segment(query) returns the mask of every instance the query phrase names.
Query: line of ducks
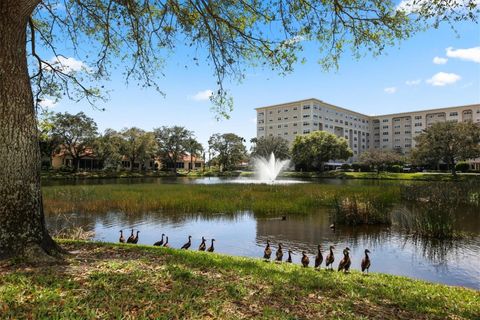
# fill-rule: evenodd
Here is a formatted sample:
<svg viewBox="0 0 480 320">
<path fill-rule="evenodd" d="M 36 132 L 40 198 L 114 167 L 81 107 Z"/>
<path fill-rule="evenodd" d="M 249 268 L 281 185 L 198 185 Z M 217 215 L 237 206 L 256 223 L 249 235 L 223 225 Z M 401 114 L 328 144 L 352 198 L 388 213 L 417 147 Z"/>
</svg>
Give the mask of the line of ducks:
<svg viewBox="0 0 480 320">
<path fill-rule="evenodd" d="M 126 240 L 123 234 L 123 230 L 120 230 L 120 234 L 119 241 L 120 243 L 124 243 L 137 244 L 139 239 L 139 235 L 140 231 L 137 230 L 135 235 L 133 228 L 131 234 Z M 201 251 L 214 252 L 215 249 L 214 246 L 215 239 L 211 239 L 211 244 L 207 249 L 206 240 L 202 235 L 201 245 L 200 243 L 198 250 Z M 169 242 L 168 236 L 162 233 L 161 240 L 157 241 L 152 245 L 157 246 L 170 247 Z M 186 250 L 187 250 L 191 247 L 192 243 L 192 236 L 188 235 L 188 241 L 180 248 Z"/>
<path fill-rule="evenodd" d="M 350 248 L 346 247 L 343 251 L 344 258 L 340 262 L 338 266 L 338 271 L 349 272 L 351 264 L 350 253 Z M 329 252 L 325 259 L 325 264 L 327 269 L 333 270 L 333 263 L 335 260 L 334 251 L 333 253 L 334 246 L 329 246 Z M 365 255 L 361 263 L 361 268 L 362 272 L 368 272 L 371 265 L 371 261 L 369 255 L 367 255 L 371 252 L 367 249 L 364 250 Z M 321 245 L 318 245 L 317 250 L 317 254 L 315 257 L 314 266 L 316 269 L 320 269 L 324 259 L 323 255 L 321 251 Z M 283 248 L 281 243 L 279 243 L 277 250 L 275 254 L 275 261 L 279 262 L 283 262 Z M 270 260 L 272 253 L 272 251 L 269 240 L 267 240 L 267 244 L 264 251 L 264 260 Z M 302 251 L 301 263 L 304 267 L 308 267 L 310 263 L 310 259 L 307 255 L 305 251 Z M 292 251 L 288 249 L 288 256 L 286 260 L 287 263 L 292 263 Z"/>
<path fill-rule="evenodd" d="M 344 256 L 338 266 L 338 271 L 349 272 L 351 264 L 350 254 L 350 248 L 346 247 L 343 251 Z M 130 235 L 126 241 L 123 234 L 123 230 L 120 230 L 120 235 L 119 242 L 122 243 L 138 244 L 139 236 L 140 231 L 137 230 L 135 235 L 133 228 Z M 325 265 L 327 269 L 333 270 L 333 263 L 335 260 L 333 249 L 336 247 L 333 246 L 329 246 L 329 252 L 325 259 Z M 362 260 L 361 267 L 362 272 L 368 272 L 371 265 L 371 261 L 369 255 L 370 251 L 366 249 L 364 250 L 365 256 Z M 202 235 L 202 239 L 198 249 L 200 251 L 215 252 L 214 243 L 215 239 L 211 239 L 211 244 L 207 250 L 206 240 Z M 315 257 L 314 267 L 319 270 L 324 259 L 321 250 L 321 245 L 318 245 L 317 250 L 317 254 Z M 168 240 L 168 236 L 162 233 L 161 240 L 154 243 L 153 245 L 156 246 L 170 247 Z M 275 261 L 279 262 L 283 262 L 283 248 L 281 243 L 279 243 L 275 256 Z M 270 260 L 272 254 L 272 250 L 268 239 L 267 244 L 264 250 L 264 260 Z M 310 263 L 310 259 L 307 255 L 305 251 L 302 251 L 301 263 L 304 267 L 308 267 Z M 180 249 L 188 250 L 192 244 L 192 236 L 188 235 L 188 241 Z M 288 249 L 288 256 L 286 260 L 287 263 L 292 263 L 292 251 Z"/>
</svg>

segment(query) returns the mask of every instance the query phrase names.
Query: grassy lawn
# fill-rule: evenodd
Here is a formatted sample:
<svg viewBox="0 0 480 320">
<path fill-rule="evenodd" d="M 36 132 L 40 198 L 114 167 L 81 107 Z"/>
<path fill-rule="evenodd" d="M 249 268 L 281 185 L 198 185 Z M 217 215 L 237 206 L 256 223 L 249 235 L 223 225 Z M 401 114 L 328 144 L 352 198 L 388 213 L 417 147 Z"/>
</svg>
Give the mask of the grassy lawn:
<svg viewBox="0 0 480 320">
<path fill-rule="evenodd" d="M 62 241 L 62 245 L 74 254 L 67 257 L 67 263 L 59 265 L 36 267 L 17 265 L 0 264 L 0 310 L 2 319 L 94 319 L 243 319 L 247 318 L 272 319 L 477 319 L 480 314 L 480 292 L 464 288 L 433 284 L 401 277 L 375 273 L 365 276 L 355 271 L 349 274 L 303 268 L 297 265 L 266 263 L 260 260 L 205 253 L 141 246 Z"/>
<path fill-rule="evenodd" d="M 456 178 L 450 173 L 438 172 L 440 173 L 425 173 L 421 172 L 411 173 L 402 173 L 382 172 L 378 173 L 374 172 L 353 172 L 331 171 L 322 173 L 318 172 L 285 172 L 281 175 L 286 177 L 309 178 L 327 178 L 350 179 L 388 180 L 407 180 L 430 181 L 465 181 L 471 179 L 480 179 L 480 173 L 458 173 Z"/>
<path fill-rule="evenodd" d="M 281 185 L 246 185 L 240 184 L 195 185 L 173 184 L 111 184 L 104 185 L 51 186 L 42 188 L 44 196 L 44 207 L 47 213 L 59 213 L 82 212 L 92 213 L 112 211 L 118 211 L 130 213 L 158 211 L 162 210 L 171 212 L 194 213 L 234 213 L 239 211 L 250 210 L 262 215 L 299 214 L 314 212 L 322 207 L 330 206 L 336 197 L 349 196 L 355 196 L 361 199 L 375 199 L 387 202 L 392 202 L 399 198 L 399 186 L 380 186 L 376 185 L 362 186 L 329 185 L 311 184 Z"/>
</svg>

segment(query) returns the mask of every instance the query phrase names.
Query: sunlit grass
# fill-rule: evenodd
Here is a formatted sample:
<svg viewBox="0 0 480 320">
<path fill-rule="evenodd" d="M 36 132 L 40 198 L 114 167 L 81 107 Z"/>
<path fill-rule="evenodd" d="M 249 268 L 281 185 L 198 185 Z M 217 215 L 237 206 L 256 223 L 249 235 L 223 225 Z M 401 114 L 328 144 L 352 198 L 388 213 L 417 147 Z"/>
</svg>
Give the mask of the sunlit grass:
<svg viewBox="0 0 480 320">
<path fill-rule="evenodd" d="M 75 253 L 67 258 L 68 265 L 54 265 L 35 268 L 28 266 L 0 266 L 0 318 L 11 319 L 29 318 L 36 319 L 149 319 L 243 319 L 248 318 L 271 319 L 476 319 L 480 313 L 480 293 L 474 290 L 436 284 L 395 276 L 375 273 L 365 276 L 353 270 L 350 274 L 302 268 L 298 265 L 269 263 L 255 259 L 154 247 L 62 241 L 62 246 Z"/>
</svg>

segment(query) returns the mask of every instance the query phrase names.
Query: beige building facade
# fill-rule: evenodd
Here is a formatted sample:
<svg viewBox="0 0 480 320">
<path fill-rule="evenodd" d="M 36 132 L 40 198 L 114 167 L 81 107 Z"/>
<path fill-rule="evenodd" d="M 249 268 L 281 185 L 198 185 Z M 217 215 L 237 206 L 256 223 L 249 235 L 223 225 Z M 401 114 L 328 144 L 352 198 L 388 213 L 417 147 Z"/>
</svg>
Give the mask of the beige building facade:
<svg viewBox="0 0 480 320">
<path fill-rule="evenodd" d="M 434 123 L 449 121 L 456 122 L 471 121 L 480 125 L 480 104 L 469 105 L 383 115 L 375 116 L 369 116 L 324 102 L 314 98 L 257 108 L 257 138 L 271 136 L 280 136 L 292 143 L 296 136 L 309 133 L 316 130 L 321 130 L 333 133 L 338 136 L 346 139 L 354 153 L 353 160 L 366 150 L 371 149 L 399 150 L 407 155 L 415 146 L 415 137 Z"/>
</svg>

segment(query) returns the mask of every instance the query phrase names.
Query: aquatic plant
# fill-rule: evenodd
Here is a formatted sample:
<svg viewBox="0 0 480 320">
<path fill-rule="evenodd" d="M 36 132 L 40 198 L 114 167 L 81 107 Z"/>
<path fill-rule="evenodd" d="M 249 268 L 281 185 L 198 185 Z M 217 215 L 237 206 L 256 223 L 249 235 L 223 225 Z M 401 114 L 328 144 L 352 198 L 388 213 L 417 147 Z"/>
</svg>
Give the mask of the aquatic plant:
<svg viewBox="0 0 480 320">
<path fill-rule="evenodd" d="M 356 194 L 350 195 L 335 197 L 333 201 L 333 221 L 338 224 L 343 225 L 349 225 L 354 226 L 366 224 L 384 224 L 388 225 L 391 223 L 390 212 L 393 206 L 394 202 L 391 197 L 385 197 L 384 194 L 376 194 L 366 193 L 361 196 L 355 195 Z"/>
</svg>

